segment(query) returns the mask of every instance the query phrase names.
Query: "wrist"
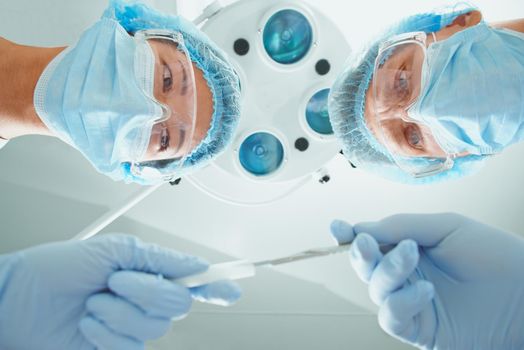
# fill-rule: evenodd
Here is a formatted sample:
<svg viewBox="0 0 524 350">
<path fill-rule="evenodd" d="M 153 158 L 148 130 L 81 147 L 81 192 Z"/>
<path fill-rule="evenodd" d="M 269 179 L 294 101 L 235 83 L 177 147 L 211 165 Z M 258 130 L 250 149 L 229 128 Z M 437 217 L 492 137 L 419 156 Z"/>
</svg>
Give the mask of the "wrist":
<svg viewBox="0 0 524 350">
<path fill-rule="evenodd" d="M 10 254 L 4 254 L 0 255 L 0 299 L 12 275 L 14 267 L 20 258 L 20 254 L 18 252 Z"/>
<path fill-rule="evenodd" d="M 15 268 L 19 261 L 21 257 L 19 253 L 0 255 L 0 334 L 2 329 L 5 329 L 5 323 L 10 321 L 3 317 L 8 317 L 4 310 L 8 303 L 6 296 L 8 295 L 8 291 L 10 283 L 14 277 Z M 3 338 L 0 335 L 0 340 Z"/>
</svg>

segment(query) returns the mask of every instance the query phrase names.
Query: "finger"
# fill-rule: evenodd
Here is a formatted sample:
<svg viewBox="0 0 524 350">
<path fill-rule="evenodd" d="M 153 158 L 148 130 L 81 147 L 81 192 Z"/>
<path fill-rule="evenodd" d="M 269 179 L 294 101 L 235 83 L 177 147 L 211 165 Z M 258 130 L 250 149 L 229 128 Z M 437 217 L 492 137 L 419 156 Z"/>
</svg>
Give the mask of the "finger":
<svg viewBox="0 0 524 350">
<path fill-rule="evenodd" d="M 163 318 L 172 318 L 179 319 L 184 317 L 189 312 L 192 302 L 190 292 L 187 288 L 165 279 L 158 275 L 154 275 L 141 272 L 131 271 L 119 271 L 114 273 L 109 277 L 108 284 L 110 290 L 141 308 L 148 316 Z"/>
<path fill-rule="evenodd" d="M 356 234 L 364 232 L 369 234 L 374 237 L 381 244 L 395 244 L 406 239 L 412 239 L 422 246 L 434 246 L 458 228 L 465 218 L 457 214 L 449 213 L 442 214 L 400 214 L 388 217 L 378 222 L 367 222 L 354 225 L 354 231 Z"/>
<path fill-rule="evenodd" d="M 355 237 L 353 230 L 353 226 L 345 221 L 339 220 L 334 220 L 330 226 L 331 235 L 339 245 L 351 243 Z"/>
<path fill-rule="evenodd" d="M 411 240 L 406 240 L 399 243 L 392 251 L 385 255 L 373 272 L 370 281 L 369 293 L 371 298 L 374 303 L 380 306 L 391 293 L 402 287 L 409 277 L 414 272 L 419 260 L 418 244 Z"/>
<path fill-rule="evenodd" d="M 86 303 L 86 309 L 111 330 L 118 334 L 123 335 L 143 341 L 159 338 L 167 332 L 171 324 L 170 318 L 159 318 L 146 315 L 142 310 L 118 296 L 108 293 L 100 293 L 89 297 Z"/>
<path fill-rule="evenodd" d="M 99 321 L 89 316 L 82 319 L 79 324 L 79 329 L 89 342 L 99 350 L 125 349 L 128 350 L 144 350 L 144 343 L 138 341 L 125 336 L 114 333 Z"/>
<path fill-rule="evenodd" d="M 381 260 L 383 256 L 375 239 L 367 234 L 363 233 L 356 237 L 350 250 L 350 262 L 358 277 L 364 282 L 369 283 L 373 271 Z"/>
<path fill-rule="evenodd" d="M 383 303 L 379 311 L 378 318 L 381 328 L 389 334 L 411 342 L 414 342 L 418 337 L 421 325 L 417 325 L 415 316 L 419 315 L 423 310 L 431 306 L 431 302 L 435 293 L 433 284 L 427 281 L 417 281 L 415 284 L 405 287 L 391 294 Z M 429 326 L 427 323 L 425 326 Z"/>
<path fill-rule="evenodd" d="M 145 243 L 135 237 L 121 234 L 112 234 L 98 237 L 86 241 L 89 247 L 96 250 L 97 256 L 103 255 L 103 258 L 115 267 L 115 270 L 134 270 L 156 274 L 161 274 L 168 278 L 179 278 L 205 271 L 209 265 L 206 261 L 198 257 L 185 254 L 153 244 Z"/>
<path fill-rule="evenodd" d="M 241 290 L 239 286 L 235 283 L 230 281 L 219 281 L 209 284 L 193 288 L 192 287 L 190 291 L 193 298 L 201 302 L 223 306 L 229 306 L 233 304 L 240 298 L 241 294 Z"/>
</svg>

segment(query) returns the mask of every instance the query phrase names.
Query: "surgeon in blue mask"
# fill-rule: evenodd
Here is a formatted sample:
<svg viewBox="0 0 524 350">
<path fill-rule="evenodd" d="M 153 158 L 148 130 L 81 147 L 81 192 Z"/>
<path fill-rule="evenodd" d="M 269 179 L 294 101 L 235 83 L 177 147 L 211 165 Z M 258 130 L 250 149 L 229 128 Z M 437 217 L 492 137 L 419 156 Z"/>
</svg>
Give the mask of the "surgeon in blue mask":
<svg viewBox="0 0 524 350">
<path fill-rule="evenodd" d="M 0 59 L 0 137 L 5 140 L 29 134 L 42 134 L 56 136 L 80 151 L 98 171 L 118 181 L 132 182 L 149 185 L 168 181 L 202 167 L 224 150 L 231 140 L 240 115 L 240 96 L 239 79 L 223 52 L 190 22 L 181 18 L 160 13 L 138 2 L 118 0 L 112 0 L 102 18 L 85 31 L 76 43 L 66 48 L 41 48 L 18 45 L 5 39 L 0 39 L 0 50 L 4 53 Z"/>
<path fill-rule="evenodd" d="M 351 57 L 345 70 L 338 78 L 331 90 L 329 101 L 329 112 L 334 131 L 343 144 L 343 153 L 355 165 L 395 181 L 418 184 L 460 177 L 475 172 L 486 157 L 499 153 L 507 147 L 524 139 L 524 19 L 494 24 L 487 24 L 478 10 L 466 6 L 459 6 L 437 13 L 428 13 L 410 17 L 393 26 L 358 57 Z"/>
<path fill-rule="evenodd" d="M 239 89 L 238 78 L 221 51 L 190 23 L 180 18 L 162 14 L 140 3 L 113 0 L 100 20 L 84 32 L 77 43 L 67 48 L 41 48 L 18 45 L 0 37 L 0 135 L 4 140 L 31 134 L 42 134 L 58 137 L 80 151 L 98 171 L 116 180 L 146 184 L 160 183 L 199 168 L 218 155 L 229 143 L 239 117 Z M 210 264 L 201 258 L 144 242 L 128 235 L 109 234 L 84 241 L 55 242 L 0 256 L 0 349 L 76 349 L 83 350 L 106 349 L 144 349 L 146 341 L 160 337 L 168 331 L 173 321 L 178 321 L 188 315 L 193 300 L 225 306 L 233 304 L 240 296 L 240 289 L 235 283 L 224 281 L 188 289 L 175 279 L 205 271 Z"/>
</svg>

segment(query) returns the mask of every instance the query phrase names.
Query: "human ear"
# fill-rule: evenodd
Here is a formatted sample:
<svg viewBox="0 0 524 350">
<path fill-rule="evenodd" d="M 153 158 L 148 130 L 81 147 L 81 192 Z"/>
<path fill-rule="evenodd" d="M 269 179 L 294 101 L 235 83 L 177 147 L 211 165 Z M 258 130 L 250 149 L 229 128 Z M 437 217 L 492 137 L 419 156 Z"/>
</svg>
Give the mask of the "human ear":
<svg viewBox="0 0 524 350">
<path fill-rule="evenodd" d="M 482 15 L 480 11 L 475 10 L 461 15 L 455 18 L 452 23 L 445 27 L 435 33 L 438 41 L 444 40 L 448 38 L 454 34 L 468 28 L 478 24 L 482 19 Z"/>
</svg>

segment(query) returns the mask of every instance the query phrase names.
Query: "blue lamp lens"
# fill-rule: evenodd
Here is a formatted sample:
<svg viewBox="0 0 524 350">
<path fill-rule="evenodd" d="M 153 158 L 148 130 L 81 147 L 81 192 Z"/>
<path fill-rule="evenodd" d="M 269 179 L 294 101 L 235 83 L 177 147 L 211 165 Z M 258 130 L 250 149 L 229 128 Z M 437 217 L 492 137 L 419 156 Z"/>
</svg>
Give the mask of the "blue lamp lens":
<svg viewBox="0 0 524 350">
<path fill-rule="evenodd" d="M 333 134 L 332 126 L 329 119 L 328 108 L 328 102 L 329 89 L 324 89 L 314 94 L 312 98 L 309 101 L 306 108 L 306 118 L 307 122 L 311 129 L 320 134 L 325 135 L 329 135 Z"/>
<path fill-rule="evenodd" d="M 268 175 L 277 170 L 281 166 L 284 156 L 284 152 L 282 144 L 276 137 L 271 134 L 264 132 L 260 132 L 251 135 L 243 141 L 240 147 L 239 154 L 240 163 L 250 173 L 257 176 L 263 176 Z"/>
<path fill-rule="evenodd" d="M 313 39 L 312 28 L 306 17 L 297 11 L 288 9 L 280 11 L 271 16 L 266 25 L 263 32 L 263 44 L 266 51 L 271 58 L 275 61 L 282 64 L 292 64 L 297 62 L 305 56 L 311 47 Z"/>
</svg>

